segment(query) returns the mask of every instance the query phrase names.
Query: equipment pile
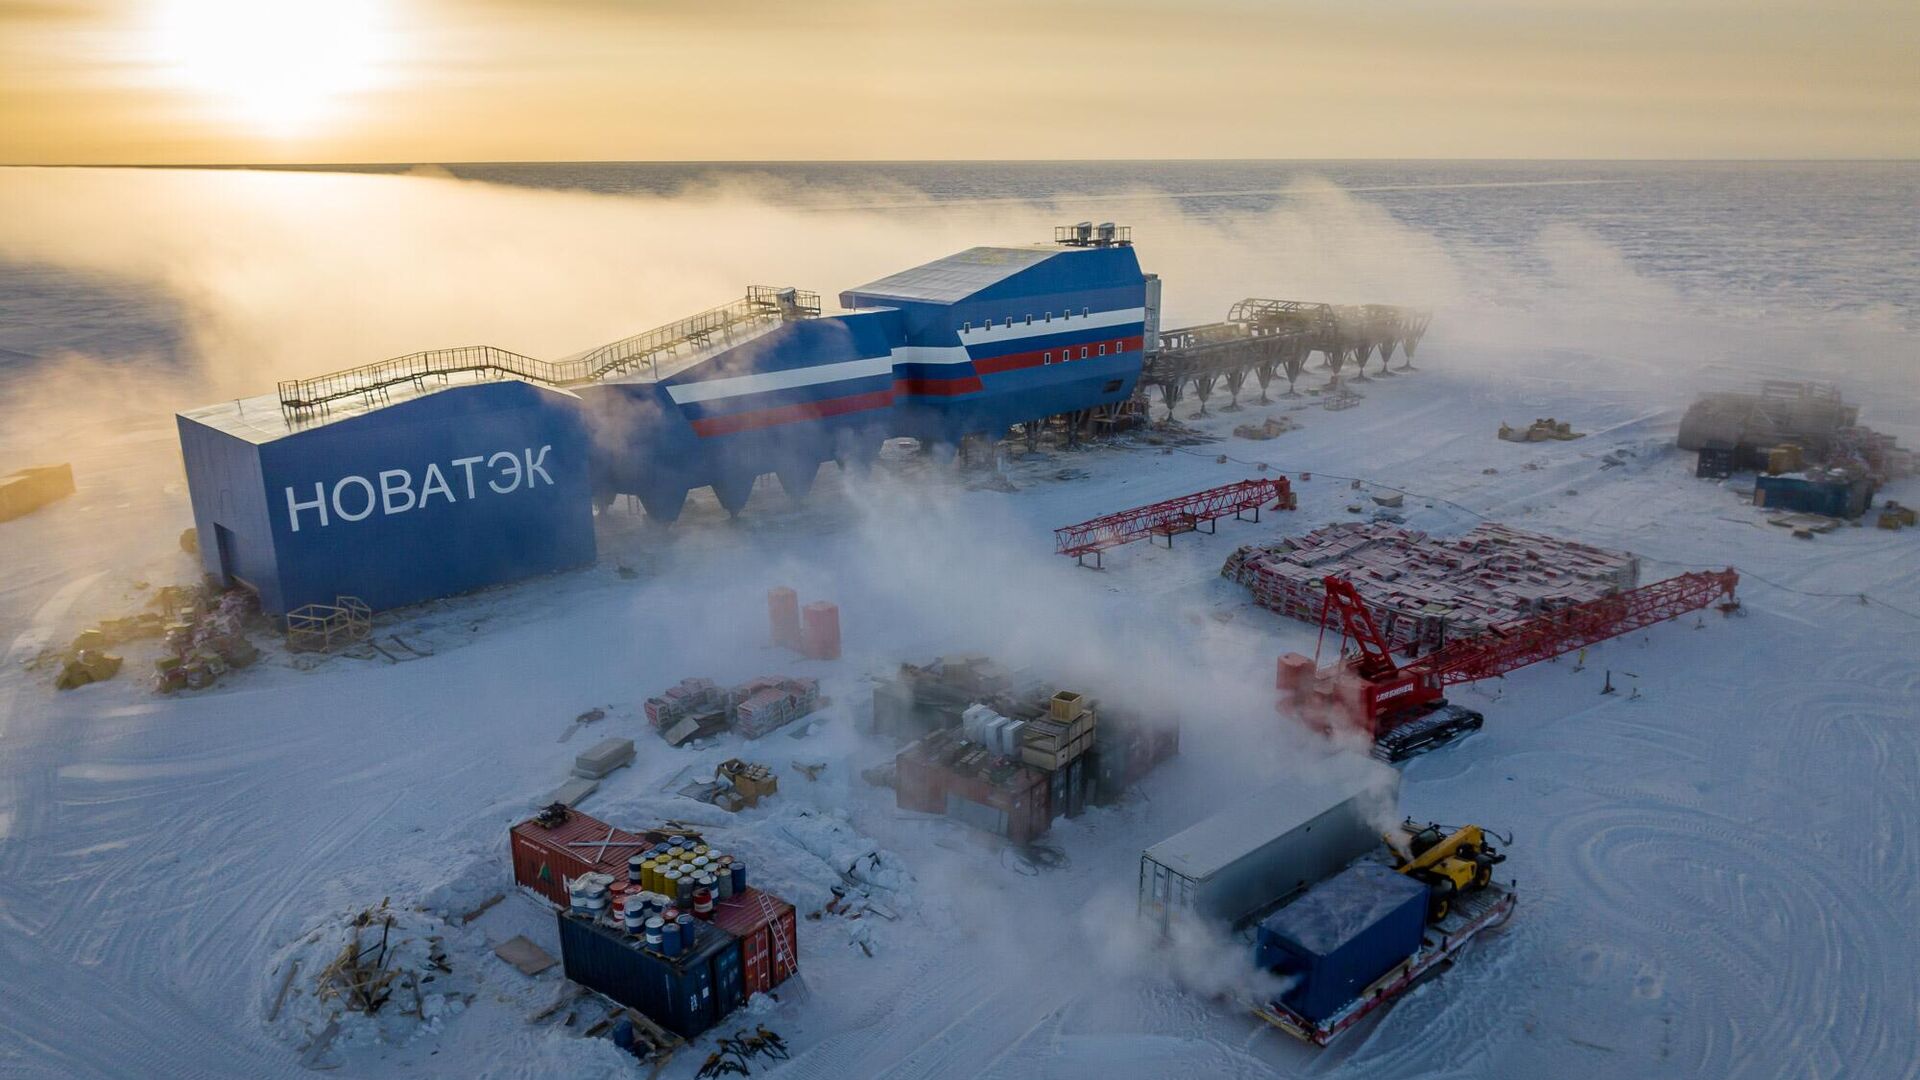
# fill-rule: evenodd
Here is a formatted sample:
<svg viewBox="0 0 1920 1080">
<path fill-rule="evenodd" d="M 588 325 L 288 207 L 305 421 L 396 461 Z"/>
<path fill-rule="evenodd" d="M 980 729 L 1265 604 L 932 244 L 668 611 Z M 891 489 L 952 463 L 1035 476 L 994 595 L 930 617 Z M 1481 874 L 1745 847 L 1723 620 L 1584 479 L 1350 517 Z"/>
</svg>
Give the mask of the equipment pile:
<svg viewBox="0 0 1920 1080">
<path fill-rule="evenodd" d="M 727 690 L 708 678 L 688 678 L 659 695 L 647 699 L 643 708 L 648 721 L 670 745 L 679 746 L 693 739 L 712 736 L 730 728 L 753 740 L 818 710 L 827 703 L 820 695 L 818 680 L 809 677 L 764 675 Z"/>
<path fill-rule="evenodd" d="M 1251 589 L 1256 604 L 1300 621 L 1319 623 L 1323 610 L 1325 577 L 1346 575 L 1360 592 L 1374 620 L 1392 649 L 1416 655 L 1513 619 L 1575 605 L 1635 587 L 1640 574 L 1637 556 L 1485 522 L 1457 539 L 1434 539 L 1425 533 L 1381 523 L 1339 523 L 1275 542 L 1241 547 L 1226 560 L 1221 575 Z"/>
</svg>

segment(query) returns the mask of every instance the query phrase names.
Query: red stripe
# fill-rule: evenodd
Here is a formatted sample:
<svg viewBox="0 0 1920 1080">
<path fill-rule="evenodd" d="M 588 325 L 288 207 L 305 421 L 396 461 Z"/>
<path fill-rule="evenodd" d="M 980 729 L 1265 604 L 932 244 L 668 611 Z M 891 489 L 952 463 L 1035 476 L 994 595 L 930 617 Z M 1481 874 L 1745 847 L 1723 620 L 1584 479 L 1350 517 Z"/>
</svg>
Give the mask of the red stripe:
<svg viewBox="0 0 1920 1080">
<path fill-rule="evenodd" d="M 985 388 L 980 378 L 976 374 L 948 379 L 912 378 L 894 380 L 895 394 L 925 396 L 950 396 L 981 391 Z"/>
<path fill-rule="evenodd" d="M 1144 337 L 1137 335 L 1131 337 L 1079 343 L 1057 348 L 1010 354 L 973 361 L 974 369 L 982 375 L 989 375 L 1043 365 L 1046 353 L 1062 354 L 1070 352 L 1072 360 L 1080 360 L 1079 349 L 1084 346 L 1088 351 L 1086 360 L 1099 357 L 1099 345 L 1106 344 L 1111 346 L 1117 341 L 1120 347 L 1109 351 L 1108 356 L 1142 349 Z M 1054 362 L 1068 362 L 1057 357 Z"/>
<path fill-rule="evenodd" d="M 795 404 L 769 409 L 692 420 L 691 425 L 698 436 L 705 437 L 723 435 L 839 415 L 891 405 L 894 391 L 887 389 L 847 397 Z"/>
</svg>

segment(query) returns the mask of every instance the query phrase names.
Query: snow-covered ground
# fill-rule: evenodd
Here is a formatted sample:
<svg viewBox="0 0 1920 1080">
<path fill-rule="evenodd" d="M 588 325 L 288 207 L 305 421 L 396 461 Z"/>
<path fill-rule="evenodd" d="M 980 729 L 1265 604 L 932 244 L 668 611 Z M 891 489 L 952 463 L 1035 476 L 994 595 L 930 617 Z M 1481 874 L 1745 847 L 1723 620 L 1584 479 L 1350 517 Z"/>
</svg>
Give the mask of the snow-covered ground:
<svg viewBox="0 0 1920 1080">
<path fill-rule="evenodd" d="M 1187 422 L 1218 441 L 1015 454 L 1001 482 L 909 457 L 858 483 L 827 468 L 810 500 L 793 505 L 769 481 L 737 523 L 702 496 L 670 531 L 618 506 L 600 521 L 601 558 L 594 568 L 382 616 L 378 629 L 433 655 L 400 663 L 267 655 L 211 691 L 161 698 L 140 682 L 152 653 L 135 644 L 119 679 L 61 694 L 33 656 L 197 571 L 173 541 L 190 522 L 170 414 L 196 394 L 129 364 L 9 384 L 0 445 L 11 457 L 71 459 L 80 494 L 0 530 L 0 1028 L 0 1074 L 38 1077 L 391 1076 L 635 1076 L 612 1044 L 535 1015 L 558 991 L 558 970 L 528 980 L 490 952 L 517 933 L 558 951 L 551 914 L 511 888 L 505 833 L 597 738 L 631 736 L 640 750 L 582 809 L 631 827 L 670 817 L 696 822 L 808 915 L 853 871 L 875 910 L 800 921 L 803 981 L 718 1030 L 762 1024 L 786 1037 L 793 1060 L 754 1068 L 776 1077 L 1669 1076 L 1914 1076 L 1920 1069 L 1920 851 L 1919 532 L 1851 528 L 1799 541 L 1671 447 L 1693 385 L 1795 375 L 1787 360 L 1826 365 L 1875 425 L 1920 443 L 1912 335 L 1886 323 L 1721 325 L 1674 318 L 1674 296 L 1581 240 L 1572 274 L 1504 306 L 1471 287 L 1438 317 L 1413 374 L 1363 383 L 1364 403 L 1341 412 L 1283 399 Z M 1132 920 L 1138 852 L 1275 776 L 1381 766 L 1327 749 L 1272 711 L 1273 657 L 1314 648 L 1312 629 L 1259 610 L 1217 571 L 1235 545 L 1341 520 L 1376 487 L 1405 491 L 1408 524 L 1444 534 L 1488 518 L 1640 553 L 1648 580 L 1694 566 L 1740 568 L 1744 617 L 1692 616 L 1459 694 L 1488 717 L 1484 732 L 1404 766 L 1405 813 L 1508 832 L 1519 913 L 1445 972 L 1325 1051 L 1297 1045 L 1233 1003 L 1254 973 L 1231 945 L 1158 952 Z M 1040 870 L 964 826 L 902 812 L 859 775 L 894 751 L 859 734 L 875 676 L 949 651 L 984 651 L 1092 693 L 1180 709 L 1184 750 L 1125 803 L 1055 827 L 1062 865 Z M 301 1060 L 325 1013 L 310 982 L 338 948 L 344 918 L 385 900 L 449 959 L 424 1023 L 348 1024 L 326 1052 Z M 1296 477 L 1299 511 L 1112 553 L 1098 573 L 1051 554 L 1053 526 L 1258 473 L 1258 462 Z M 651 736 L 639 702 L 689 674 L 731 682 L 779 670 L 819 676 L 834 704 L 805 731 L 675 750 Z M 765 644 L 765 589 L 780 583 L 841 604 L 845 657 L 807 663 Z M 239 271 L 220 276 L 195 348 L 260 349 L 281 309 Z M 1345 243 L 1392 229 L 1362 206 L 1334 206 L 1338 245 L 1268 260 L 1293 278 L 1374 289 L 1388 271 L 1339 261 Z M 781 794 L 735 817 L 670 793 L 731 755 L 776 766 Z M 1419 280 L 1520 290 L 1526 274 L 1484 276 L 1470 249 L 1414 244 Z M 1550 414 L 1592 434 L 1570 443 L 1509 445 L 1494 430 Z M 1232 427 L 1289 409 L 1301 427 L 1269 442 L 1232 439 Z M 29 336 L 57 344 L 76 313 L 62 310 Z M 302 964 L 279 1015 L 267 1018 L 293 960 Z M 468 925 L 457 917 L 504 890 L 508 897 Z M 665 1074 L 690 1078 L 710 1039 Z M 462 324 L 459 296 L 429 329 Z M 1920 504 L 1912 479 L 1882 494 Z M 473 187 L 419 205 L 481 198 Z M 826 764 L 812 782 L 793 763 Z"/>
<path fill-rule="evenodd" d="M 855 486 L 828 471 L 812 501 L 789 507 L 771 492 L 736 524 L 705 503 L 669 533 L 614 511 L 597 568 L 384 618 L 380 626 L 436 653 L 400 665 L 336 658 L 304 671 L 280 653 L 211 692 L 158 699 L 131 677 L 61 695 L 17 662 L 1 673 L 0 944 L 12 985 L 0 1015 L 11 1067 L 31 1075 L 293 1076 L 311 1012 L 264 1018 L 296 942 L 370 904 L 458 913 L 510 884 L 505 831 L 596 737 L 633 736 L 641 751 L 584 808 L 634 826 L 668 815 L 701 823 L 807 913 L 821 908 L 845 864 L 877 851 L 898 871 L 871 890 L 885 917 L 801 922 L 806 989 L 751 1014 L 795 1047 L 777 1076 L 1674 1075 L 1899 1075 L 1913 1068 L 1920 763 L 1914 621 L 1885 608 L 1789 591 L 1859 594 L 1920 610 L 1913 533 L 1857 529 L 1796 541 L 1670 449 L 1673 410 L 1579 388 L 1585 363 L 1537 361 L 1524 381 L 1461 374 L 1436 346 L 1416 374 L 1372 382 L 1359 408 L 1295 411 L 1302 429 L 1269 442 L 1107 447 L 1012 461 L 1013 493 L 980 488 L 955 470 L 911 462 Z M 1268 775 L 1334 766 L 1270 712 L 1265 691 L 1275 653 L 1314 645 L 1307 629 L 1254 608 L 1217 570 L 1234 544 L 1347 517 L 1352 484 L 1332 472 L 1407 489 L 1412 525 L 1460 530 L 1478 514 L 1643 553 L 1649 578 L 1685 566 L 1734 564 L 1750 574 L 1744 618 L 1685 619 L 1507 679 L 1462 695 L 1489 716 L 1485 732 L 1405 767 L 1407 813 L 1510 830 L 1520 914 L 1451 970 L 1327 1052 L 1306 1050 L 1208 993 L 1246 975 L 1229 956 L 1175 984 L 1129 922 L 1137 853 Z M 874 672 L 955 649 L 978 649 L 1076 677 L 1095 695 L 1150 691 L 1185 702 L 1186 748 L 1130 801 L 1055 829 L 1067 866 L 1038 872 L 961 826 L 902 813 L 857 774 L 891 752 L 857 735 Z M 474 1000 L 399 1044 L 343 1038 L 322 1061 L 348 1074 L 623 1075 L 611 1044 L 526 1018 L 553 995 L 559 972 L 524 979 L 487 950 L 517 932 L 557 949 L 550 916 L 518 894 L 446 937 L 452 965 Z M 8 528 L 14 661 L 141 595 L 132 582 L 186 578 L 185 555 L 71 573 L 119 508 L 84 494 Z M 1051 526 L 1251 474 L 1245 461 L 1311 472 L 1297 513 L 1113 553 L 1102 573 L 1050 555 Z M 817 673 L 836 702 L 807 735 L 673 751 L 648 734 L 637 703 L 687 673 L 733 680 L 771 669 Z M 831 665 L 803 662 L 763 645 L 764 588 L 784 581 L 841 604 L 848 655 Z M 781 796 L 736 819 L 663 790 L 741 752 L 781 768 Z M 1568 444 L 1506 445 L 1492 429 L 1539 413 L 1570 418 L 1593 435 Z M 1212 432 L 1300 403 L 1276 401 L 1196 423 Z M 116 453 L 159 452 L 167 431 L 130 431 Z M 597 705 L 609 716 L 562 741 L 576 714 Z M 1639 696 L 1598 694 L 1605 670 Z M 789 769 L 791 761 L 827 763 L 817 782 Z M 175 491 L 144 496 L 180 516 Z"/>
</svg>

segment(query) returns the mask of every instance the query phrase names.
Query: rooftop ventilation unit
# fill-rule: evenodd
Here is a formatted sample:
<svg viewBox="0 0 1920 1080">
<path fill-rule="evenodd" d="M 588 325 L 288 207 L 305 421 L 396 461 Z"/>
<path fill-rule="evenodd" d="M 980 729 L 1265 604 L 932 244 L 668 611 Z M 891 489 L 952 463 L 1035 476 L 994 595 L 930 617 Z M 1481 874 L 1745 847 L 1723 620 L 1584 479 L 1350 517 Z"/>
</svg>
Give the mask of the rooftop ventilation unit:
<svg viewBox="0 0 1920 1080">
<path fill-rule="evenodd" d="M 1096 247 L 1127 246 L 1131 244 L 1130 228 L 1116 225 L 1110 221 L 1097 225 L 1084 221 L 1074 225 L 1056 227 L 1054 239 L 1057 244 L 1075 247 Z"/>
</svg>

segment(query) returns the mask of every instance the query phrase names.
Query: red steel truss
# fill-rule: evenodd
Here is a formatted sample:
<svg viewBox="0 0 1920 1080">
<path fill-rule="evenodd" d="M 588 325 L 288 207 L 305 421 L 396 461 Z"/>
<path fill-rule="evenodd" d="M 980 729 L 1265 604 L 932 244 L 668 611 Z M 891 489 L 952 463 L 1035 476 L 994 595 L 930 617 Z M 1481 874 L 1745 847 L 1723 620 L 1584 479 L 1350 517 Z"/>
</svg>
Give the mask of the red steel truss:
<svg viewBox="0 0 1920 1080">
<path fill-rule="evenodd" d="M 1493 628 L 1398 666 L 1351 583 L 1341 577 L 1327 576 L 1322 636 L 1337 620 L 1343 655 L 1347 640 L 1356 643 L 1359 652 L 1323 669 L 1316 667 L 1317 660 L 1290 653 L 1279 658 L 1275 687 L 1283 692 L 1282 711 L 1303 710 L 1302 717 L 1329 731 L 1336 723 L 1356 726 L 1378 740 L 1402 732 L 1418 735 L 1420 726 L 1439 716 L 1442 726 L 1464 730 L 1461 717 L 1433 713 L 1446 687 L 1496 676 L 1708 606 L 1721 596 L 1731 600 L 1739 580 L 1732 570 L 1695 572 Z M 1478 727 L 1479 716 L 1468 711 L 1472 727 Z"/>
<path fill-rule="evenodd" d="M 1723 597 L 1732 598 L 1739 579 L 1735 569 L 1693 572 L 1518 622 L 1496 626 L 1479 635 L 1448 645 L 1409 664 L 1424 685 L 1436 688 L 1493 677 L 1700 609 Z"/>
<path fill-rule="evenodd" d="M 1238 517 L 1251 509 L 1257 522 L 1260 508 L 1270 500 L 1274 509 L 1294 509 L 1296 502 L 1288 481 L 1283 477 L 1271 479 L 1251 479 L 1120 512 L 1055 530 L 1057 553 L 1079 558 L 1152 536 L 1170 537 L 1176 533 L 1195 531 L 1198 525 L 1231 514 Z"/>
</svg>

